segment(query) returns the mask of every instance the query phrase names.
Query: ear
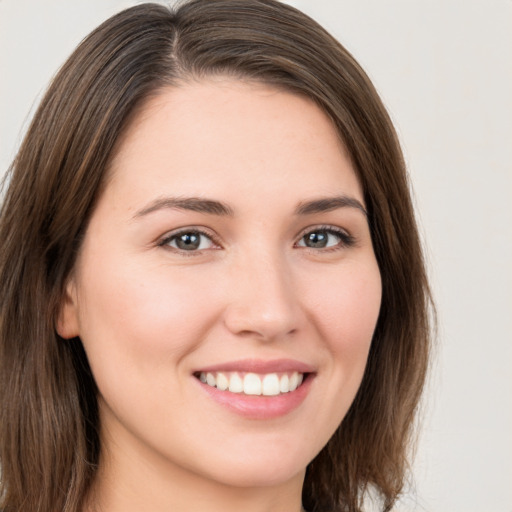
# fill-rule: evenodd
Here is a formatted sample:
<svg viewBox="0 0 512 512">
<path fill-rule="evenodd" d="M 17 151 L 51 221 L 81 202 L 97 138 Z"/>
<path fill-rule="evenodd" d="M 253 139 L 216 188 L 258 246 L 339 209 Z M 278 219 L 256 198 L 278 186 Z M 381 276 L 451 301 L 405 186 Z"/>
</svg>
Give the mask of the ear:
<svg viewBox="0 0 512 512">
<path fill-rule="evenodd" d="M 56 321 L 56 328 L 58 335 L 65 339 L 70 339 L 79 336 L 78 305 L 75 281 L 73 278 L 70 278 L 66 286 L 66 288 L 61 301 Z"/>
</svg>

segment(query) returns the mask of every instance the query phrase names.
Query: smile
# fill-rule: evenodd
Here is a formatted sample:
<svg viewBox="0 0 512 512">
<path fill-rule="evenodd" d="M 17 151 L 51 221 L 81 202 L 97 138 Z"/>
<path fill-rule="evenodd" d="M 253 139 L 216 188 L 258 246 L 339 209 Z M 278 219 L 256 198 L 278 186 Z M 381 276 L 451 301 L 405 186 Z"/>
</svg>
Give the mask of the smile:
<svg viewBox="0 0 512 512">
<path fill-rule="evenodd" d="M 316 366 L 293 359 L 262 360 L 254 359 L 244 359 L 228 362 L 224 362 L 208 367 L 198 368 L 193 374 L 194 379 L 199 385 L 205 395 L 225 409 L 239 416 L 252 420 L 269 420 L 279 418 L 291 413 L 300 407 L 310 393 L 318 371 Z"/>
<path fill-rule="evenodd" d="M 304 377 L 303 373 L 295 371 L 291 372 L 258 374 L 250 372 L 244 373 L 233 371 L 218 371 L 216 372 L 200 372 L 197 376 L 201 382 L 222 391 L 226 391 L 246 395 L 259 396 L 276 396 L 294 391 L 302 384 Z"/>
</svg>

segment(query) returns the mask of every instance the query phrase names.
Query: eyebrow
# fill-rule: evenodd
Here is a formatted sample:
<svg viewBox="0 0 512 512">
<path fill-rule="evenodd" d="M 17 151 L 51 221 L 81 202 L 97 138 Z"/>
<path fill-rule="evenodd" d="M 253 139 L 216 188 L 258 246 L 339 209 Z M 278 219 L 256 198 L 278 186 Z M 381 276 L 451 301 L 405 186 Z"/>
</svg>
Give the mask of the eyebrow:
<svg viewBox="0 0 512 512">
<path fill-rule="evenodd" d="M 346 207 L 359 209 L 367 218 L 368 215 L 366 210 L 360 201 L 352 197 L 341 195 L 343 196 L 338 196 L 326 198 L 322 198 L 305 202 L 300 202 L 295 212 L 298 215 L 308 215 L 327 212 L 340 208 L 344 208 Z"/>
<path fill-rule="evenodd" d="M 185 210 L 221 216 L 233 216 L 234 214 L 233 210 L 226 204 L 219 201 L 195 197 L 181 198 L 166 197 L 164 198 L 157 199 L 135 214 L 134 218 L 138 218 L 161 209 L 172 209 Z"/>
<path fill-rule="evenodd" d="M 135 219 L 145 216 L 153 212 L 163 209 L 172 209 L 185 210 L 214 215 L 221 216 L 234 216 L 234 212 L 230 206 L 220 201 L 209 199 L 194 197 L 166 197 L 156 199 L 147 206 L 137 212 L 134 216 Z M 301 216 L 316 214 L 332 211 L 336 209 L 348 207 L 359 209 L 367 218 L 367 212 L 361 202 L 353 197 L 343 196 L 334 196 L 336 197 L 322 198 L 299 203 L 295 210 L 295 214 Z"/>
</svg>

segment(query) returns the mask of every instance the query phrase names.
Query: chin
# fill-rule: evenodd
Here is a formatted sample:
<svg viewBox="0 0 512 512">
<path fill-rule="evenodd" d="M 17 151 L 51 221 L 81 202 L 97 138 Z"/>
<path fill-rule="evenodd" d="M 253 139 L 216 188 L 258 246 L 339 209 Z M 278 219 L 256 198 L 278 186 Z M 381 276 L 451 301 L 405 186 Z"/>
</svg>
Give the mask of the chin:
<svg viewBox="0 0 512 512">
<path fill-rule="evenodd" d="M 256 467 L 250 461 L 246 461 L 245 467 L 239 467 L 233 470 L 225 471 L 216 479 L 231 487 L 244 488 L 254 488 L 273 487 L 280 486 L 296 479 L 303 480 L 306 468 L 305 466 L 298 468 L 284 465 Z"/>
<path fill-rule="evenodd" d="M 291 480 L 298 479 L 302 482 L 307 466 L 316 453 L 307 453 L 303 446 L 298 445 L 294 447 L 287 446 L 284 442 L 282 446 L 287 448 L 279 450 L 273 447 L 269 450 L 259 450 L 251 452 L 243 451 L 241 455 L 233 450 L 231 458 L 224 458 L 212 472 L 209 477 L 219 481 L 227 485 L 235 487 L 268 487 L 281 485 Z"/>
</svg>

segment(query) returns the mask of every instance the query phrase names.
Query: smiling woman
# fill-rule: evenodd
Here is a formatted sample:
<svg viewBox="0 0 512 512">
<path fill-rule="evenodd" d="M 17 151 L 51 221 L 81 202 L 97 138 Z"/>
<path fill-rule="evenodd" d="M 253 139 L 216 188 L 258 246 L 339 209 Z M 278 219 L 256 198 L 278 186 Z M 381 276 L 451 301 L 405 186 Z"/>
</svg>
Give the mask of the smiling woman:
<svg viewBox="0 0 512 512">
<path fill-rule="evenodd" d="M 384 511 L 390 509 L 402 490 L 412 425 L 429 358 L 428 290 L 401 153 L 391 123 L 369 80 L 349 54 L 314 22 L 295 9 L 271 0 L 192 0 L 174 10 L 152 4 L 139 5 L 111 18 L 85 39 L 58 74 L 44 98 L 13 165 L 1 218 L 0 305 L 2 511 L 15 511 L 267 511 L 359 511 L 368 490 L 377 491 Z"/>
</svg>

